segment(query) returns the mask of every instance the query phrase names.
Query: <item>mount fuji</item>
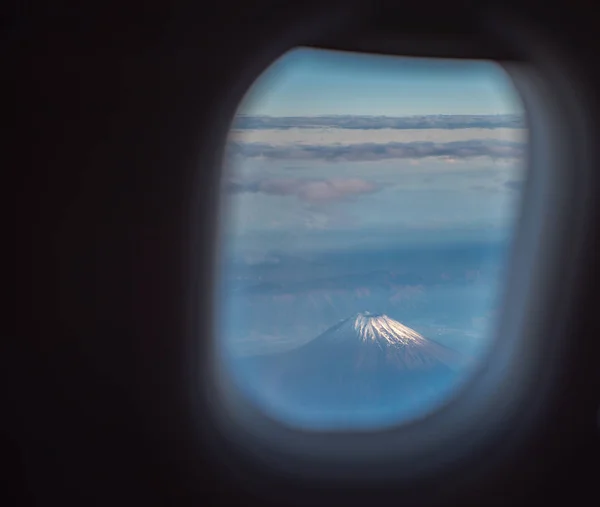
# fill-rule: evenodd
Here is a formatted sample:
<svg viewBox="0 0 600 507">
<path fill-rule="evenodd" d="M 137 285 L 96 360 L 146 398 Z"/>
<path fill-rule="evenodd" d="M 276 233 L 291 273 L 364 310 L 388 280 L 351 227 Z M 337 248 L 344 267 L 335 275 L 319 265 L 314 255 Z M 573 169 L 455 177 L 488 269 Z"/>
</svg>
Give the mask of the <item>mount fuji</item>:
<svg viewBox="0 0 600 507">
<path fill-rule="evenodd" d="M 385 315 L 362 312 L 341 321 L 308 343 L 291 351 L 253 358 L 249 362 L 262 391 L 267 391 L 272 402 L 290 407 L 296 412 L 347 417 L 385 413 L 411 414 L 442 396 L 455 382 L 460 358 L 456 352 L 424 337 L 414 330 Z"/>
</svg>

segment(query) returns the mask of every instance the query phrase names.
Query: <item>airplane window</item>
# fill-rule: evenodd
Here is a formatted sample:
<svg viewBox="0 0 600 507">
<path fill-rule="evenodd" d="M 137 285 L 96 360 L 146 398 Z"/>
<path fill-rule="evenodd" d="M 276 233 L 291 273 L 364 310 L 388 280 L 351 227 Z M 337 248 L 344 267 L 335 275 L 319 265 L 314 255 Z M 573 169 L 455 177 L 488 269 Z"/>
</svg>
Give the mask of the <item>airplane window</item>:
<svg viewBox="0 0 600 507">
<path fill-rule="evenodd" d="M 377 429 L 419 418 L 448 399 L 483 361 L 494 336 L 511 241 L 518 218 L 521 192 L 524 183 L 527 136 L 523 107 L 506 73 L 494 62 L 378 56 L 300 48 L 285 54 L 258 79 L 240 106 L 229 135 L 222 181 L 217 330 L 218 359 L 245 397 L 271 417 L 291 427 L 315 430 Z"/>
</svg>

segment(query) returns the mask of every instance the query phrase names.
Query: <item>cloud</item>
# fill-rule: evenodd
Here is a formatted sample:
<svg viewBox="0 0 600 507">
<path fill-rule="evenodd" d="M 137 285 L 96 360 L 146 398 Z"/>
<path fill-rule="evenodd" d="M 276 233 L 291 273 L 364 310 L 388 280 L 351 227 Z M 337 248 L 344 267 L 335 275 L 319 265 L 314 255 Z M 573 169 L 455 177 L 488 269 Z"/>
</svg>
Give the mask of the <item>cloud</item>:
<svg viewBox="0 0 600 507">
<path fill-rule="evenodd" d="M 307 203 L 316 204 L 343 200 L 361 195 L 377 192 L 380 188 L 375 182 L 357 178 L 310 179 L 280 178 L 278 179 L 268 179 L 251 182 L 229 181 L 225 183 L 226 190 L 232 193 L 253 192 L 283 196 L 294 196 Z"/>
<path fill-rule="evenodd" d="M 261 158 L 281 160 L 314 160 L 337 161 L 372 161 L 388 159 L 421 159 L 429 157 L 442 157 L 451 161 L 486 156 L 495 159 L 514 159 L 521 158 L 524 154 L 525 144 L 520 142 L 492 139 L 473 139 L 473 140 L 442 143 L 428 142 L 414 142 L 368 143 L 324 145 L 293 144 L 287 145 L 273 145 L 266 143 L 251 143 L 229 142 L 228 147 L 229 156 L 236 155 L 249 158 Z"/>
<path fill-rule="evenodd" d="M 485 128 L 489 129 L 504 128 L 525 128 L 525 120 L 522 115 L 434 115 L 399 117 L 375 116 L 356 116 L 350 115 L 328 116 L 296 117 L 247 116 L 241 115 L 236 117 L 232 128 L 239 130 L 270 129 L 309 128 L 371 129 L 429 129 L 433 128 L 444 129 Z"/>
<path fill-rule="evenodd" d="M 332 128 L 317 128 L 260 129 L 248 130 L 238 130 L 230 132 L 229 137 L 230 141 L 246 143 L 265 143 L 273 146 L 298 144 L 305 145 L 328 145 L 335 144 L 382 143 L 400 142 L 404 143 L 419 142 L 430 142 L 443 143 L 481 139 L 490 139 L 525 142 L 528 138 L 526 129 L 504 128 L 491 129 L 481 128 L 446 129 L 435 128 L 423 129 L 395 129 L 391 128 L 373 129 L 354 129 Z"/>
</svg>

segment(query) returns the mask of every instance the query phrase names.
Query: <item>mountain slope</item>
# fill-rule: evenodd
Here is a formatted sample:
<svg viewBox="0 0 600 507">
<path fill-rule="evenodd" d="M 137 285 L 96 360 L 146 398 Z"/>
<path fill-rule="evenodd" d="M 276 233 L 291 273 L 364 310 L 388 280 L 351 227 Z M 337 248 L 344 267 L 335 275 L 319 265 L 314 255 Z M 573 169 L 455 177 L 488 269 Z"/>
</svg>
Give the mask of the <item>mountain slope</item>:
<svg viewBox="0 0 600 507">
<path fill-rule="evenodd" d="M 378 412 L 410 413 L 423 406 L 453 385 L 456 378 L 453 367 L 458 357 L 455 352 L 425 337 L 385 315 L 374 315 L 367 312 L 357 314 L 338 323 L 307 344 L 294 350 L 257 359 L 252 364 L 263 391 L 267 392 L 272 404 L 283 404 L 299 414 L 310 412 L 321 414 L 345 414 L 346 418 L 354 414 L 374 414 Z"/>
<path fill-rule="evenodd" d="M 344 360 L 354 362 L 354 369 L 379 371 L 383 368 L 393 369 L 401 372 L 429 370 L 440 368 L 444 369 L 453 366 L 457 359 L 456 353 L 431 340 L 427 339 L 412 329 L 384 315 L 364 312 L 344 320 L 326 331 L 318 337 L 302 347 L 290 352 L 288 356 L 314 364 L 325 361 L 332 365 Z"/>
</svg>

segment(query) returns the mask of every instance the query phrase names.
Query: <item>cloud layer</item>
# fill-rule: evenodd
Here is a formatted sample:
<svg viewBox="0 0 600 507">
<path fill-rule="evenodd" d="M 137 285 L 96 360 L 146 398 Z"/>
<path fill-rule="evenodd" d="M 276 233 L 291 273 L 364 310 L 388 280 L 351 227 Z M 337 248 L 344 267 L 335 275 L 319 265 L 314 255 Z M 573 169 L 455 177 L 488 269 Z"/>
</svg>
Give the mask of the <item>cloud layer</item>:
<svg viewBox="0 0 600 507">
<path fill-rule="evenodd" d="M 489 129 L 504 128 L 525 128 L 525 118 L 520 115 L 436 115 L 401 117 L 340 115 L 340 116 L 290 117 L 250 116 L 239 115 L 234 122 L 233 129 L 243 130 L 264 129 L 315 128 L 368 129 L 429 129 L 433 128 L 444 129 L 485 128 Z"/>
<path fill-rule="evenodd" d="M 233 193 L 249 192 L 262 193 L 270 195 L 289 196 L 294 196 L 305 202 L 315 204 L 343 200 L 361 195 L 373 193 L 379 190 L 378 185 L 371 181 L 357 178 L 307 179 L 288 178 L 281 178 L 277 179 L 269 179 L 253 182 L 227 181 L 226 190 Z"/>
<path fill-rule="evenodd" d="M 337 161 L 372 161 L 388 159 L 420 159 L 430 157 L 441 157 L 455 159 L 466 159 L 485 156 L 495 159 L 518 159 L 524 155 L 525 144 L 521 142 L 491 139 L 473 139 L 473 140 L 442 143 L 428 142 L 413 142 L 369 143 L 325 145 L 294 144 L 290 145 L 273 145 L 266 143 L 254 143 L 232 142 L 228 144 L 229 155 L 236 155 L 249 158 L 261 158 L 281 160 L 314 160 Z"/>
</svg>

